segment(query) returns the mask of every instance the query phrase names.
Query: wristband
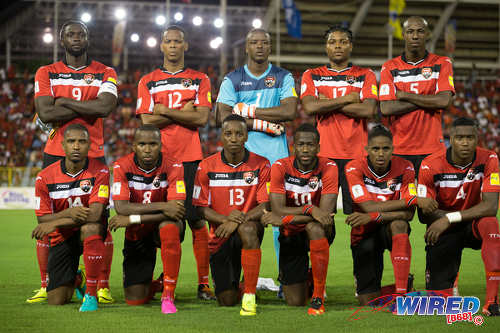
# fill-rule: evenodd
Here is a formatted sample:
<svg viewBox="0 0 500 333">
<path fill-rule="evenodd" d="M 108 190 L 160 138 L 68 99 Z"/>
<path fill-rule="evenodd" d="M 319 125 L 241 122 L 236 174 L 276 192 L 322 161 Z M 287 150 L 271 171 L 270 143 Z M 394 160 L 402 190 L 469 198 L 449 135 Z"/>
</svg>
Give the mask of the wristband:
<svg viewBox="0 0 500 333">
<path fill-rule="evenodd" d="M 302 211 L 303 215 L 311 215 L 312 211 L 312 209 L 315 207 L 312 205 L 305 205 L 302 207 Z"/>
<path fill-rule="evenodd" d="M 383 222 L 382 221 L 381 217 L 382 219 L 381 213 L 377 212 L 372 212 L 368 213 L 371 219 L 371 221 L 379 223 Z"/>
<path fill-rule="evenodd" d="M 141 215 L 129 215 L 129 220 L 131 224 L 141 224 Z"/>
<path fill-rule="evenodd" d="M 448 219 L 450 224 L 453 223 L 461 222 L 462 220 L 462 216 L 460 212 L 458 210 L 457 212 L 453 212 L 445 214 L 445 215 Z"/>
<path fill-rule="evenodd" d="M 282 223 L 284 226 L 292 222 L 292 221 L 294 217 L 294 215 L 289 215 L 282 217 Z"/>
<path fill-rule="evenodd" d="M 413 196 L 411 197 L 406 200 L 406 203 L 407 207 L 412 207 L 410 206 L 416 205 L 418 204 L 417 197 L 418 196 Z"/>
</svg>

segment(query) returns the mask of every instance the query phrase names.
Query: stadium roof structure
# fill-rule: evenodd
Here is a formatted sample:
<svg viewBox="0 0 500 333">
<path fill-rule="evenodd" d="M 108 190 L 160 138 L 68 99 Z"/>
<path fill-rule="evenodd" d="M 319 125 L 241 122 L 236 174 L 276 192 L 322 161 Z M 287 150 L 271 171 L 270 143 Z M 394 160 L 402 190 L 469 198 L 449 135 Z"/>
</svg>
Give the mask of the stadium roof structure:
<svg viewBox="0 0 500 333">
<path fill-rule="evenodd" d="M 277 9 L 282 0 L 192 0 L 189 5 L 177 0 L 170 0 L 170 24 L 176 12 L 181 12 L 185 18 L 179 24 L 186 30 L 190 47 L 186 57 L 187 66 L 219 66 L 222 51 L 227 57 L 229 70 L 245 61 L 243 44 L 246 33 L 251 29 L 253 18 L 260 18 L 273 37 L 273 53 L 270 59 L 286 68 L 300 71 L 306 68 L 326 63 L 323 32 L 333 23 L 345 23 L 355 34 L 354 47 L 352 57 L 355 64 L 378 68 L 388 57 L 388 47 L 389 41 L 387 29 L 389 0 L 294 0 L 302 16 L 302 39 L 291 38 L 287 33 L 284 9 L 279 10 L 279 30 L 277 24 Z M 159 39 L 163 27 L 155 23 L 156 16 L 166 13 L 166 0 L 135 1 L 91 0 L 80 1 L 66 0 L 28 0 L 13 2 L 0 13 L 0 61 L 4 62 L 9 52 L 12 62 L 53 62 L 53 43 L 46 44 L 41 40 L 44 32 L 54 33 L 55 11 L 56 2 L 58 28 L 66 20 L 80 17 L 83 12 L 89 12 L 93 18 L 88 24 L 91 35 L 91 47 L 89 51 L 92 57 L 107 64 L 111 63 L 113 30 L 117 20 L 113 14 L 118 5 L 126 10 L 125 43 L 129 68 L 147 69 L 160 65 L 163 58 L 157 47 L 146 47 L 146 39 L 151 36 Z M 453 55 L 455 72 L 468 71 L 473 67 L 484 73 L 489 73 L 500 68 L 499 0 L 406 0 L 406 6 L 401 15 L 402 20 L 413 15 L 423 16 L 429 23 L 432 33 L 428 48 L 441 55 L 446 55 L 444 47 L 444 28 L 450 19 L 456 20 L 456 49 Z M 221 16 L 219 2 L 227 2 L 225 39 L 222 48 L 213 49 L 209 45 L 211 40 L 224 34 L 224 29 L 216 28 L 213 23 L 214 19 Z M 403 42 L 393 38 L 393 57 L 403 51 Z M 203 26 L 194 26 L 191 21 L 196 14 L 204 19 Z M 135 43 L 129 39 L 133 31 L 139 35 L 140 41 Z M 280 42 L 278 58 L 276 43 L 278 29 Z M 63 52 L 59 49 L 59 58 Z"/>
</svg>

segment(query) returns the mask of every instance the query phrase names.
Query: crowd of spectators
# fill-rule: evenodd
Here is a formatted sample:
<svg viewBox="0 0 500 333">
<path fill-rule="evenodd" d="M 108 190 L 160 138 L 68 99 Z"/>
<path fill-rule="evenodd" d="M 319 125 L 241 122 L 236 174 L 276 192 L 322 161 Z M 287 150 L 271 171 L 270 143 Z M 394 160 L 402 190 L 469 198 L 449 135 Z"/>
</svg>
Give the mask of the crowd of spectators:
<svg viewBox="0 0 500 333">
<path fill-rule="evenodd" d="M 7 70 L 0 70 L 0 167 L 22 167 L 26 166 L 41 167 L 42 152 L 47 136 L 33 124 L 34 108 L 33 73 L 23 72 L 16 72 L 13 66 Z M 500 124 L 498 114 L 498 110 L 500 106 L 500 75 L 497 80 L 465 79 L 456 81 L 456 95 L 453 102 L 448 111 L 444 112 L 443 122 L 445 138 L 447 137 L 450 124 L 457 116 L 468 116 L 476 119 L 481 130 L 480 145 L 500 153 Z M 139 70 L 120 77 L 118 108 L 104 122 L 104 136 L 106 160 L 110 163 L 131 151 L 131 145 L 134 131 L 139 125 L 139 121 L 135 116 L 135 110 L 137 94 L 137 83 L 143 74 Z M 211 112 L 210 122 L 200 132 L 203 150 L 205 157 L 222 149 L 215 121 L 215 112 Z M 305 121 L 314 121 L 306 116 L 299 105 L 298 116 L 296 120 L 287 125 L 287 133 L 290 145 L 293 141 L 293 129 Z M 213 68 L 199 68 L 208 74 L 212 82 L 212 94 L 214 102 L 217 95 L 218 77 Z M 297 87 L 299 87 L 300 73 L 296 73 Z"/>
</svg>

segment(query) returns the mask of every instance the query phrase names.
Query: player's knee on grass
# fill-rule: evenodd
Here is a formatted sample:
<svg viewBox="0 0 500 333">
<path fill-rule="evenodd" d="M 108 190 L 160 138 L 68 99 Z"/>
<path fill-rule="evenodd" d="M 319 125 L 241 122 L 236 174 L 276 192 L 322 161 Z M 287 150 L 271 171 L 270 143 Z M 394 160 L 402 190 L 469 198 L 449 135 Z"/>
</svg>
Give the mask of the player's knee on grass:
<svg viewBox="0 0 500 333">
<path fill-rule="evenodd" d="M 206 225 L 205 220 L 193 220 L 195 221 L 188 220 L 188 223 L 191 229 L 191 230 L 195 230 L 200 229 L 206 227 Z"/>
<path fill-rule="evenodd" d="M 103 230 L 103 226 L 101 224 L 97 223 L 85 223 L 87 224 L 83 224 L 80 228 L 81 238 L 82 241 L 86 238 L 91 236 L 98 235 L 102 234 Z"/>
<path fill-rule="evenodd" d="M 258 229 L 256 224 L 252 222 L 245 222 L 239 226 L 237 230 L 240 237 L 242 241 L 243 248 L 248 249 L 257 249 L 261 246 L 260 245 L 258 234 Z"/>
<path fill-rule="evenodd" d="M 303 306 L 307 304 L 308 299 L 308 295 L 307 284 L 306 282 L 299 283 L 290 285 L 284 285 L 283 290 L 286 302 L 288 306 Z"/>
<path fill-rule="evenodd" d="M 400 220 L 396 220 L 391 222 L 390 227 L 391 235 L 394 236 L 394 235 L 408 233 L 408 224 L 406 221 Z"/>
<path fill-rule="evenodd" d="M 237 290 L 226 290 L 222 292 L 216 295 L 216 296 L 218 303 L 221 306 L 234 306 L 238 303 L 239 299 L 239 291 Z"/>
<path fill-rule="evenodd" d="M 62 305 L 66 304 L 70 302 L 73 294 L 74 288 L 69 285 L 65 285 L 67 286 L 62 286 L 55 289 L 51 290 L 47 293 L 47 300 L 49 305 Z"/>
<path fill-rule="evenodd" d="M 320 239 L 325 237 L 325 233 L 323 228 L 320 223 L 316 222 L 310 222 L 306 225 L 305 230 L 310 240 L 315 240 Z"/>
<path fill-rule="evenodd" d="M 124 292 L 126 301 L 139 301 L 147 299 L 149 295 L 150 291 L 151 284 L 135 284 L 137 285 L 132 285 L 128 287 L 124 288 Z"/>
</svg>

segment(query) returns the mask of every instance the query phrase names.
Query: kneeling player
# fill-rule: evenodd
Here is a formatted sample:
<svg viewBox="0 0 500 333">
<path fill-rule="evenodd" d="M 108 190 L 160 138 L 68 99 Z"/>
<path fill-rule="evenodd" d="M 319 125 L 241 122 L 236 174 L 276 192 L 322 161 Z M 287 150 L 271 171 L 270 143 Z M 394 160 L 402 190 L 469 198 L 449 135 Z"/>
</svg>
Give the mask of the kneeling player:
<svg viewBox="0 0 500 333">
<path fill-rule="evenodd" d="M 112 218 L 109 223 L 109 229 L 115 230 L 121 227 L 126 227 L 123 255 L 123 269 L 125 296 L 126 302 L 131 305 L 139 305 L 149 302 L 156 290 L 152 284 L 152 279 L 156 258 L 156 248 L 160 246 L 163 265 L 163 274 L 162 313 L 167 314 L 177 312 L 174 302 L 174 293 L 178 277 L 181 255 L 181 238 L 184 234 L 184 225 L 182 221 L 185 211 L 184 207 L 185 191 L 182 164 L 176 162 L 161 154 L 161 134 L 158 128 L 152 125 L 144 125 L 136 130 L 133 145 L 133 153 L 119 159 L 114 165 L 113 198 L 117 215 Z"/>
<path fill-rule="evenodd" d="M 459 118 L 453 122 L 450 134 L 451 147 L 441 154 L 428 156 L 422 163 L 418 180 L 418 196 L 435 198 L 439 204 L 439 208 L 431 213 L 419 212 L 420 221 L 427 224 L 426 239 L 427 264 L 426 279 L 427 290 L 444 290 L 446 294 L 452 294 L 452 288 L 459 269 L 463 248 L 480 249 L 486 272 L 486 301 L 482 312 L 489 316 L 499 316 L 498 293 L 500 278 L 500 235 L 497 215 L 500 188 L 498 158 L 494 152 L 477 147 L 478 133 L 474 121 L 467 118 Z"/>
<path fill-rule="evenodd" d="M 335 228 L 333 222 L 333 213 L 336 209 L 338 189 L 338 172 L 336 164 L 327 158 L 318 157 L 319 147 L 319 133 L 313 125 L 303 124 L 295 131 L 294 142 L 295 156 L 278 160 L 272 165 L 271 176 L 270 200 L 273 213 L 268 213 L 262 218 L 265 223 L 280 227 L 280 238 L 279 279 L 283 286 L 284 295 L 288 305 L 297 306 L 304 306 L 308 299 L 308 275 L 309 263 L 308 250 L 310 253 L 314 288 L 310 307 L 308 313 L 312 315 L 320 315 L 324 313 L 324 296 L 329 257 L 329 246 L 335 237 Z"/>
<path fill-rule="evenodd" d="M 410 232 L 409 222 L 413 218 L 414 210 L 414 205 L 418 204 L 427 209 L 436 209 L 437 205 L 434 200 L 424 199 L 416 200 L 415 174 L 413 166 L 407 160 L 392 155 L 393 147 L 391 131 L 380 125 L 373 128 L 368 134 L 367 157 L 349 162 L 345 167 L 350 192 L 355 206 L 354 213 L 346 217 L 346 223 L 352 227 L 351 234 L 351 246 L 358 299 L 361 305 L 366 305 L 372 300 L 380 296 L 383 267 L 383 254 L 385 249 L 390 250 L 396 284 L 395 293 L 407 293 L 411 256 L 411 248 L 408 236 Z"/>
<path fill-rule="evenodd" d="M 32 231 L 32 238 L 41 239 L 48 234 L 50 241 L 48 268 L 49 282 L 47 288 L 48 303 L 54 305 L 61 305 L 69 302 L 74 292 L 79 260 L 83 248 L 83 254 L 87 277 L 87 288 L 83 303 L 80 308 L 81 312 L 96 311 L 98 307 L 96 291 L 98 277 L 103 263 L 104 245 L 102 237 L 105 233 L 104 218 L 104 212 L 109 200 L 109 171 L 107 166 L 95 159 L 87 159 L 90 143 L 88 130 L 80 124 L 72 124 L 65 129 L 62 144 L 65 154 L 65 158 L 51 165 L 40 172 L 37 177 L 35 186 L 36 206 L 36 213 L 39 225 Z"/>
<path fill-rule="evenodd" d="M 209 241 L 210 259 L 210 266 L 215 287 L 215 293 L 219 304 L 223 306 L 233 306 L 238 302 L 240 294 L 239 289 L 240 273 L 243 268 L 244 290 L 240 315 L 245 316 L 251 316 L 256 314 L 255 295 L 261 261 L 261 252 L 260 247 L 263 236 L 263 227 L 260 220 L 268 201 L 267 186 L 270 175 L 270 165 L 267 159 L 246 150 L 244 145 L 248 136 L 245 119 L 240 116 L 232 114 L 225 118 L 222 125 L 221 140 L 223 144 L 223 151 L 204 159 L 200 164 L 197 172 L 193 194 L 193 204 L 199 207 L 200 214 L 210 223 L 210 237 Z"/>
</svg>

